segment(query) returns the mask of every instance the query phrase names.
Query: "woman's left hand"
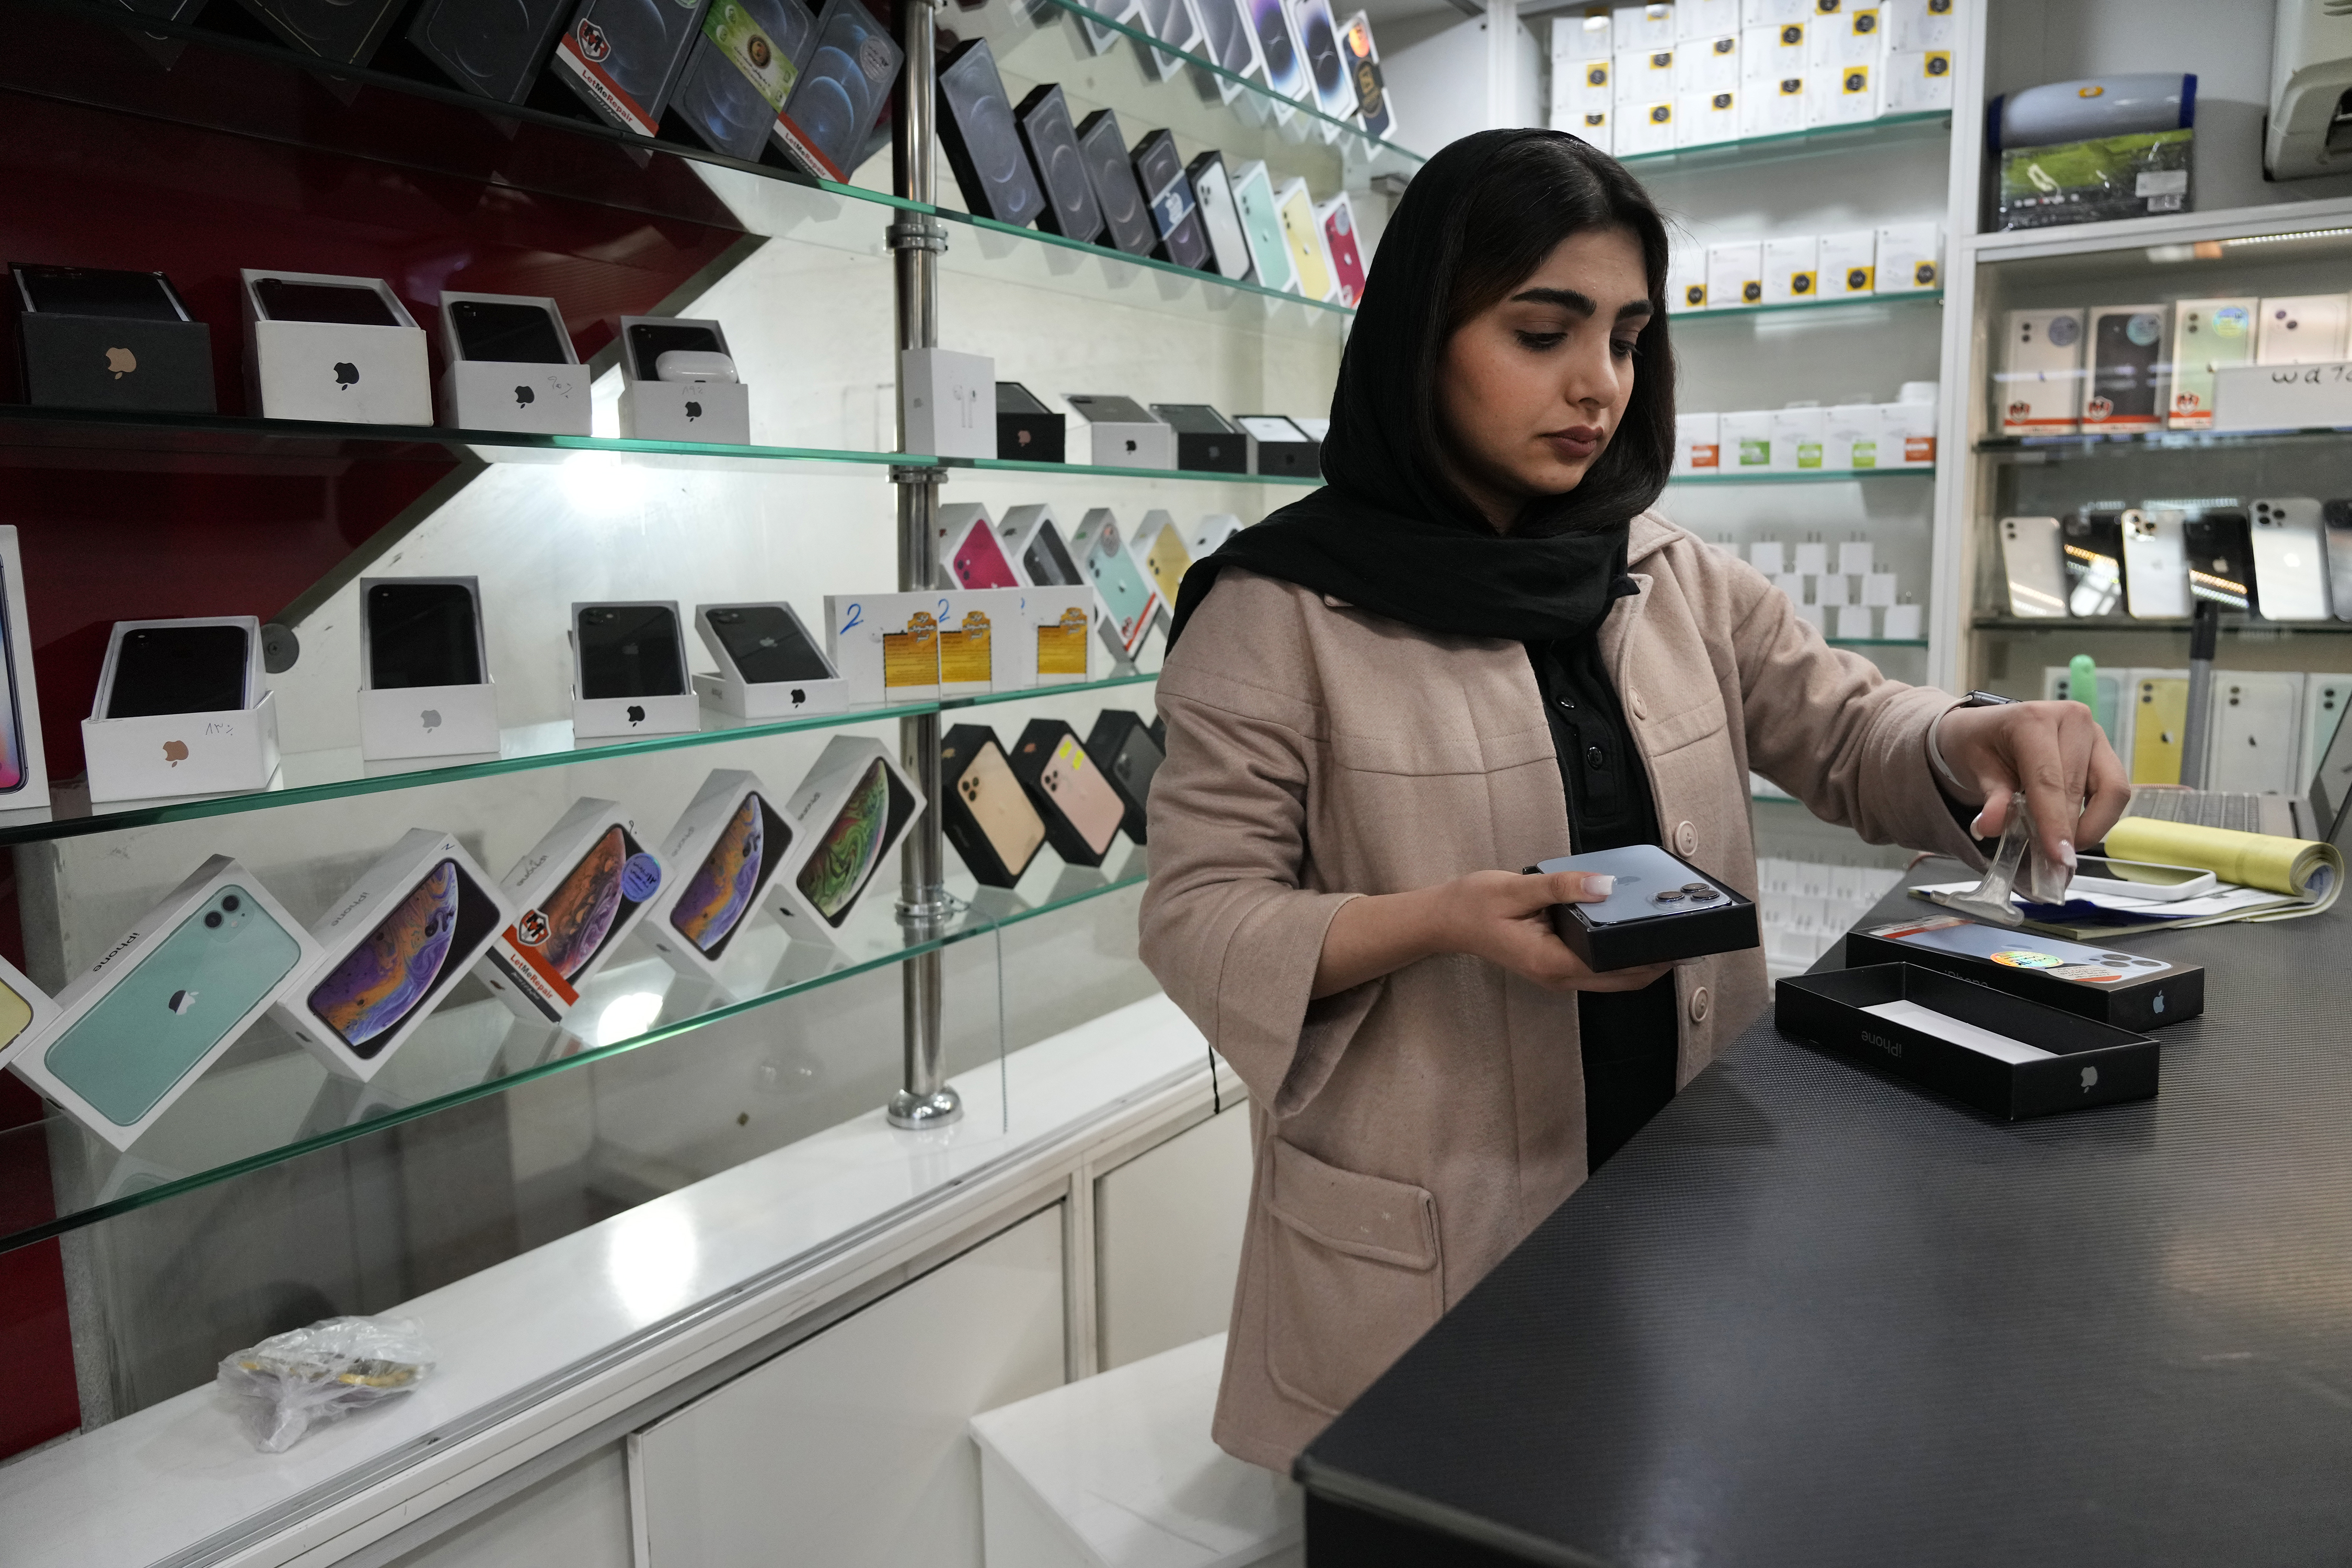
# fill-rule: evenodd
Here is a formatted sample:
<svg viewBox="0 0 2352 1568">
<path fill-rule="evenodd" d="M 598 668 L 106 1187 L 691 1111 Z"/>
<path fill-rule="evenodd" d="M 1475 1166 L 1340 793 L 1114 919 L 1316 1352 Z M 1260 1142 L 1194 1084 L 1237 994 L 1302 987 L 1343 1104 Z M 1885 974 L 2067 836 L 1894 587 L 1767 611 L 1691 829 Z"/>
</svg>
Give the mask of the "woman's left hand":
<svg viewBox="0 0 2352 1568">
<path fill-rule="evenodd" d="M 2035 701 L 1947 711 L 1940 720 L 1936 740 L 1954 775 L 1975 788 L 1984 807 L 1970 829 L 1980 837 L 1998 837 L 2006 825 L 2012 793 L 2023 791 L 2045 854 L 2072 869 L 2076 861 L 2075 846 L 2100 842 L 2128 805 L 2131 790 L 2126 771 L 2088 708 L 2074 701 Z"/>
</svg>

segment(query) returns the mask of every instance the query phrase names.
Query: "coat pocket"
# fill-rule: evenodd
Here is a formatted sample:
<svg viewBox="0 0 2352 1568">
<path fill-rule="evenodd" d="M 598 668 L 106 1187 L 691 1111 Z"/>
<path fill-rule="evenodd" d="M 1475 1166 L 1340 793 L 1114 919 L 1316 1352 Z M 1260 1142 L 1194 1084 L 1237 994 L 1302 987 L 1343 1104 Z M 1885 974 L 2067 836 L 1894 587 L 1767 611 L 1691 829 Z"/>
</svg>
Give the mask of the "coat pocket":
<svg viewBox="0 0 2352 1568">
<path fill-rule="evenodd" d="M 1444 1308 L 1442 1260 L 1434 1196 L 1420 1186 L 1339 1169 L 1276 1137 L 1269 1137 L 1266 1196 L 1269 1302 L 1268 1371 L 1282 1393 L 1327 1415 L 1337 1415 L 1437 1321 Z"/>
</svg>

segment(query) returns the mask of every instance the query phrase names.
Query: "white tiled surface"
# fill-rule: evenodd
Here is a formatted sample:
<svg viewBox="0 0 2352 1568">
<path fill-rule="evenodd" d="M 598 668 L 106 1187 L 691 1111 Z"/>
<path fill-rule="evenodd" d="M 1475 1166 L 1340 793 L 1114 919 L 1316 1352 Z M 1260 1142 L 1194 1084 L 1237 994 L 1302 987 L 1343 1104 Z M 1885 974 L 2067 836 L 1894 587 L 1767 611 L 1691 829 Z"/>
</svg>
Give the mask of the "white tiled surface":
<svg viewBox="0 0 2352 1568">
<path fill-rule="evenodd" d="M 1202 1037 L 1165 997 L 1153 996 L 1013 1054 L 1008 1060 L 1010 1129 L 993 1066 L 955 1079 L 968 1112 L 959 1124 L 919 1136 L 890 1131 L 877 1110 L 665 1196 L 392 1310 L 419 1321 L 437 1352 L 437 1373 L 413 1394 L 313 1434 L 283 1456 L 256 1453 L 228 1398 L 205 1386 L 0 1470 L 0 1560 L 10 1568 L 127 1568 L 152 1563 L 452 1430 L 542 1382 L 561 1382 L 584 1361 L 805 1257 L 928 1194 L 941 1199 L 992 1163 L 1068 1134 L 1206 1066 Z M 281 1562 L 284 1552 L 265 1548 L 238 1562 Z"/>
</svg>

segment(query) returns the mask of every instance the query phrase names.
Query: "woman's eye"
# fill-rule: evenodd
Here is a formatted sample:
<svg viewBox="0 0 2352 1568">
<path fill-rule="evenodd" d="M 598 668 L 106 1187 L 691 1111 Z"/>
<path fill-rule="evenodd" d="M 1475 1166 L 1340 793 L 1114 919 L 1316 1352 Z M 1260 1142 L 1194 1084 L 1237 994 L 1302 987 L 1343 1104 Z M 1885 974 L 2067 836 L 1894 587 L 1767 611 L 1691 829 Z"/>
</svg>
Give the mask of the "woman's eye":
<svg viewBox="0 0 2352 1568">
<path fill-rule="evenodd" d="M 1639 353 L 1638 344 L 1636 340 L 1620 338 L 1612 339 L 1612 354 L 1620 358 L 1632 358 Z"/>
<path fill-rule="evenodd" d="M 1522 346 L 1532 351 L 1541 352 L 1554 348 L 1565 340 L 1566 332 L 1543 332 L 1522 331 L 1516 334 Z"/>
</svg>

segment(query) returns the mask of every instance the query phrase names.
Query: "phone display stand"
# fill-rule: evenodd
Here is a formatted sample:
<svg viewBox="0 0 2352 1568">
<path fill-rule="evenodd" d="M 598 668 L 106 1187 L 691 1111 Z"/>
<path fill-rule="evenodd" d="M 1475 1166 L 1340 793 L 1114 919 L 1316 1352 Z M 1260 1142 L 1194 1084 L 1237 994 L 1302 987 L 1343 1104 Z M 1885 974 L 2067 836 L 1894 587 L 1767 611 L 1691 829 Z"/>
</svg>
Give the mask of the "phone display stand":
<svg viewBox="0 0 2352 1568">
<path fill-rule="evenodd" d="M 739 382 L 665 382 L 647 375 L 641 378 L 630 344 L 630 329 L 636 325 L 706 327 L 719 341 L 719 352 L 730 353 L 724 332 L 717 321 L 626 316 L 621 318 L 619 338 L 623 386 L 618 407 L 620 432 L 626 438 L 740 445 L 750 444 L 749 387 Z"/>
<path fill-rule="evenodd" d="M 696 631 L 719 667 L 717 673 L 696 673 L 691 679 L 698 700 L 733 717 L 750 720 L 764 720 L 845 711 L 850 707 L 850 683 L 835 671 L 823 679 L 795 681 L 755 682 L 745 679 L 708 621 L 710 611 L 766 606 L 748 605 L 700 605 L 695 616 Z M 800 620 L 788 605 L 780 605 L 796 622 Z M 819 646 L 814 638 L 807 639 L 812 649 Z"/>
<path fill-rule="evenodd" d="M 479 684 L 362 689 L 358 694 L 362 758 L 369 762 L 431 757 L 497 753 L 500 747 L 493 681 Z"/>
<path fill-rule="evenodd" d="M 434 423 L 425 334 L 382 279 L 246 268 L 240 274 L 249 405 L 266 417 L 365 424 L 429 426 Z M 270 320 L 260 302 L 256 285 L 267 279 L 373 290 L 394 321 L 391 325 Z"/>
<path fill-rule="evenodd" d="M 584 437 L 592 435 L 592 372 L 579 362 L 556 300 L 545 298 L 443 292 L 439 312 L 445 367 L 440 387 L 442 424 L 457 428 Z M 510 363 L 467 358 L 452 313 L 454 306 L 469 303 L 544 309 L 567 363 Z"/>
<path fill-rule="evenodd" d="M 249 665 L 246 690 L 262 692 L 257 701 L 247 709 L 105 719 L 114 680 L 116 650 L 125 631 L 186 625 L 186 621 L 155 620 L 117 623 L 92 712 L 81 724 L 91 801 L 101 803 L 258 790 L 267 787 L 279 763 L 278 712 L 273 692 L 265 690 L 258 620 L 249 617 L 216 617 L 213 623 L 239 626 L 247 632 Z"/>
</svg>

